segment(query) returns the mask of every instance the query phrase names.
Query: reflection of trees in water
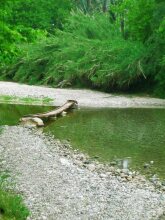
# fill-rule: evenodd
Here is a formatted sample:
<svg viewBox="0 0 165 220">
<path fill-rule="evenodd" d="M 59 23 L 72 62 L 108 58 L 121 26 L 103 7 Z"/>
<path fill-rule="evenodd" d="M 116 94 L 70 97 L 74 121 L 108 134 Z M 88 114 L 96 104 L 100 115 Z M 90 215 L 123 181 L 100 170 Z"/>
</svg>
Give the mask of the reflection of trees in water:
<svg viewBox="0 0 165 220">
<path fill-rule="evenodd" d="M 39 106 L 34 106 L 26 105 L 28 106 L 23 105 L 19 105 L 5 104 L 0 104 L 0 125 L 13 125 L 18 124 L 19 119 L 24 115 L 30 114 L 34 114 L 39 112 L 43 112 L 51 109 L 49 108 L 51 107 Z"/>
<path fill-rule="evenodd" d="M 164 147 L 165 143 L 164 137 L 165 129 L 165 109 L 102 109 L 100 110 L 96 109 L 94 110 L 86 110 L 78 111 L 49 125 L 47 128 L 44 128 L 45 131 L 49 131 L 55 135 L 55 137 L 62 139 L 70 139 L 76 148 L 78 147 L 92 156 L 99 156 L 101 160 L 110 161 L 114 159 L 121 159 L 122 166 L 126 166 L 125 158 L 131 157 L 132 161 L 128 161 L 128 167 L 131 163 L 135 167 L 143 166 L 143 164 L 152 160 L 155 161 L 154 166 L 160 168 L 160 172 L 163 172 L 165 153 Z"/>
</svg>

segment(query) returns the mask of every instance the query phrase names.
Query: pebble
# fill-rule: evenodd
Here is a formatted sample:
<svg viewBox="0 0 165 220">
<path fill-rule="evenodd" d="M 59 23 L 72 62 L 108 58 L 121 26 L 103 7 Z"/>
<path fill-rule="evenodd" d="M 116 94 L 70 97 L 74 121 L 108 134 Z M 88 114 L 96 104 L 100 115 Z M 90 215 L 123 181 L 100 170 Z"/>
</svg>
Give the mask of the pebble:
<svg viewBox="0 0 165 220">
<path fill-rule="evenodd" d="M 101 179 L 102 178 L 106 178 L 107 176 L 108 175 L 101 173 L 103 174 L 100 174 Z"/>
<path fill-rule="evenodd" d="M 90 171 L 94 171 L 96 168 L 94 164 L 90 164 L 89 163 L 88 168 Z"/>
<path fill-rule="evenodd" d="M 164 187 L 163 185 L 162 190 L 165 191 L 165 186 Z"/>
<path fill-rule="evenodd" d="M 145 163 L 143 167 L 145 168 L 145 169 L 150 167 L 150 164 L 146 163 Z"/>
<path fill-rule="evenodd" d="M 91 160 L 89 165 L 82 162 L 90 160 L 84 155 L 79 155 L 78 151 L 74 151 L 68 148 L 65 148 L 61 142 L 54 140 L 53 144 L 44 134 L 38 135 L 28 129 L 20 127 L 6 127 L 0 135 L 0 152 L 4 152 L 0 156 L 0 160 L 3 157 L 4 162 L 2 168 L 9 170 L 12 178 L 16 178 L 16 184 L 13 186 L 16 187 L 16 191 L 20 192 L 24 196 L 24 200 L 32 214 L 29 220 L 56 219 L 66 219 L 70 220 L 85 219 L 133 219 L 148 220 L 153 218 L 156 212 L 155 219 L 164 212 L 165 200 L 160 199 L 160 193 L 153 188 L 153 191 L 148 189 L 147 180 L 143 177 L 136 176 L 132 181 L 131 171 L 124 172 L 119 168 L 117 173 L 115 168 L 108 167 L 98 162 L 94 164 Z M 69 155 L 67 157 L 61 156 L 65 154 Z M 119 175 L 125 175 L 124 179 Z M 141 183 L 140 178 L 145 182 Z M 75 164 L 79 161 L 79 165 Z"/>
</svg>

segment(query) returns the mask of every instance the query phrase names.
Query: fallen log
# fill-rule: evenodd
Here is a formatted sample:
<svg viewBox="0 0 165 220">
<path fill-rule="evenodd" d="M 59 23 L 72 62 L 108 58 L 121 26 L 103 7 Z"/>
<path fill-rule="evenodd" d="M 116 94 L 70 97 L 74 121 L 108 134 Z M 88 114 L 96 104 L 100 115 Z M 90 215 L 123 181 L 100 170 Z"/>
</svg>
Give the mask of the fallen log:
<svg viewBox="0 0 165 220">
<path fill-rule="evenodd" d="M 59 107 L 56 109 L 48 112 L 42 113 L 32 114 L 23 116 L 20 120 L 21 123 L 22 121 L 22 124 L 26 124 L 26 126 L 29 121 L 31 125 L 32 123 L 33 125 L 34 126 L 44 126 L 43 119 L 55 118 L 62 115 L 62 116 L 66 115 L 67 112 L 72 109 L 77 108 L 78 104 L 78 102 L 74 100 L 68 100 L 65 104 L 60 107 Z"/>
</svg>

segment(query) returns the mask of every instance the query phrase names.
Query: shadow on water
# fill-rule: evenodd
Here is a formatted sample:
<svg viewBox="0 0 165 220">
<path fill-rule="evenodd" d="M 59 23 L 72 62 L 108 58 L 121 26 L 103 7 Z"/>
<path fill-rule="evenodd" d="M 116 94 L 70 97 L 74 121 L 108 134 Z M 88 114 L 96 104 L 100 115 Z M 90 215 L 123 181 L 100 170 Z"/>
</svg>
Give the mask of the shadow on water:
<svg viewBox="0 0 165 220">
<path fill-rule="evenodd" d="M 157 173 L 160 177 L 165 178 L 165 174 L 164 170 L 165 166 L 165 109 L 131 109 L 82 109 L 69 114 L 65 117 L 62 117 L 55 121 L 50 123 L 44 128 L 44 132 L 51 132 L 56 137 L 60 139 L 69 139 L 74 147 L 79 149 L 84 152 L 88 153 L 92 157 L 99 157 L 99 160 L 107 162 L 113 161 L 117 161 L 118 165 L 124 167 L 130 167 L 134 169 L 139 169 L 146 174 L 153 174 Z M 51 110 L 53 107 L 34 106 L 12 105 L 0 104 L 0 125 L 14 125 L 18 123 L 20 117 L 24 115 L 29 114 Z M 144 169 L 143 167 L 145 163 L 149 163 L 153 161 L 149 168 Z"/>
</svg>

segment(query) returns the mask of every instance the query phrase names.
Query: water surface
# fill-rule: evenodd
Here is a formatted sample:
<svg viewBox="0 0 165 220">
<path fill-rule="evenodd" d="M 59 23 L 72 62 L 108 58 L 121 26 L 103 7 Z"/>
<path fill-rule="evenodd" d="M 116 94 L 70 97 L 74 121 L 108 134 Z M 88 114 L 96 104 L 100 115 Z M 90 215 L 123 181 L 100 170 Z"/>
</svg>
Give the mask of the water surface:
<svg viewBox="0 0 165 220">
<path fill-rule="evenodd" d="M 155 174 L 157 173 L 164 178 L 165 174 L 164 170 L 165 168 L 165 109 L 134 109 L 131 108 L 127 109 L 86 109 L 75 112 L 65 117 L 59 119 L 45 128 L 45 131 L 50 131 L 59 139 L 70 139 L 73 147 L 78 148 L 82 151 L 87 152 L 92 157 L 99 157 L 99 160 L 109 162 L 115 160 L 120 161 L 127 160 L 130 162 L 130 166 L 135 169 L 141 169 L 142 172 Z M 150 161 L 154 161 L 153 165 L 151 165 L 149 169 L 144 169 L 143 167 L 145 163 L 150 163 Z"/>
<path fill-rule="evenodd" d="M 17 125 L 19 123 L 19 119 L 25 115 L 32 114 L 41 113 L 39 112 L 47 111 L 52 109 L 52 107 L 43 106 L 39 106 L 23 105 L 4 104 L 3 104 L 0 104 L 0 126 L 5 125 Z"/>
<path fill-rule="evenodd" d="M 48 123 L 43 132 L 51 132 L 56 137 L 60 139 L 66 139 L 70 140 L 73 147 L 87 153 L 92 157 L 99 157 L 99 160 L 106 162 L 117 161 L 118 163 L 125 161 L 129 161 L 130 168 L 137 169 L 148 175 L 158 174 L 161 178 L 165 178 L 165 171 L 164 173 L 165 165 L 165 109 L 135 109 L 129 108 L 131 109 L 84 109 L 75 111 L 64 117 L 59 118 L 55 121 Z M 36 113 L 51 110 L 53 107 L 13 105 L 0 104 L 0 125 L 14 125 L 18 124 L 19 119 L 24 115 Z M 143 167 L 145 163 L 150 163 L 150 161 L 155 162 L 148 169 L 144 169 Z"/>
</svg>

